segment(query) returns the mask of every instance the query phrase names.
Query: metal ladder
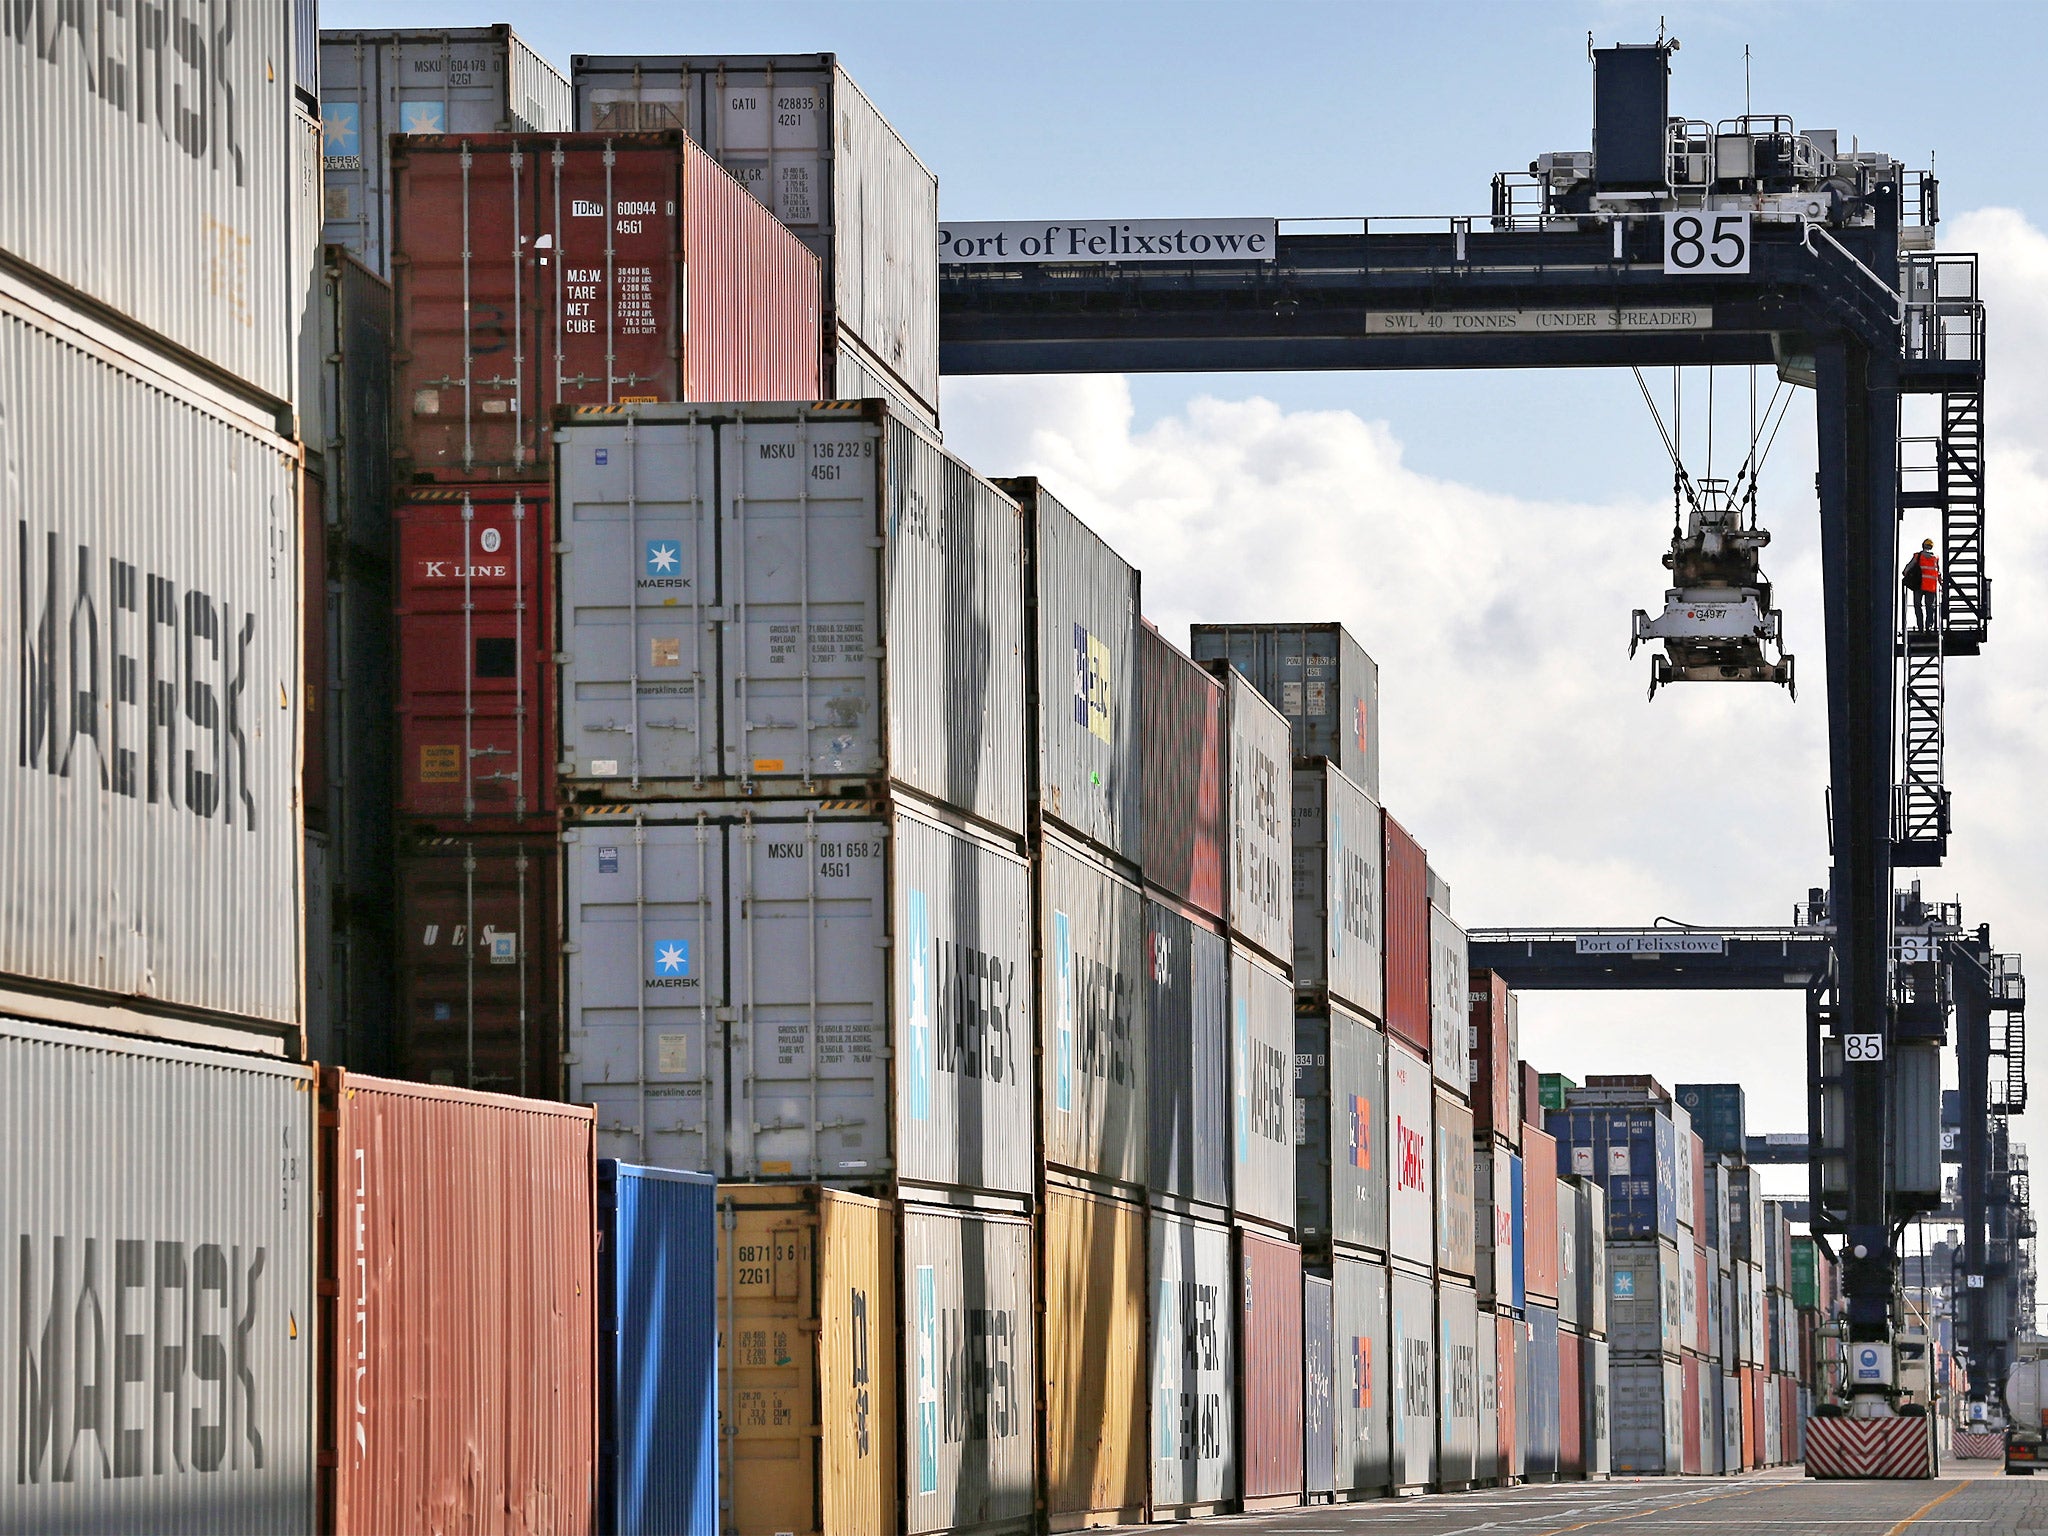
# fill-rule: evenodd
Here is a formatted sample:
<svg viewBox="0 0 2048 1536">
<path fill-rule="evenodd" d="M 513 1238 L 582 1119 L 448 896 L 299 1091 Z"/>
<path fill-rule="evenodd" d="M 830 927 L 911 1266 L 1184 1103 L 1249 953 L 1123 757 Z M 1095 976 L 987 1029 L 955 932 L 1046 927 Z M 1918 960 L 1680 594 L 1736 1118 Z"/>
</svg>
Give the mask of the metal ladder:
<svg viewBox="0 0 2048 1536">
<path fill-rule="evenodd" d="M 1981 388 L 1943 394 L 1940 469 L 1943 559 L 1942 618 L 1944 652 L 1953 655 L 1976 655 L 1988 638 L 1990 590 L 1984 559 L 1984 479 L 1983 398 Z"/>
<path fill-rule="evenodd" d="M 1899 776 L 1895 790 L 1893 828 L 1895 863 L 1901 867 L 1931 867 L 1939 865 L 1945 854 L 1950 818 L 1950 797 L 1944 783 L 1944 651 L 1940 633 L 1903 629 L 1898 649 L 1902 659 Z"/>
<path fill-rule="evenodd" d="M 2019 955 L 2007 954 L 1991 956 L 1991 1007 L 2003 1012 L 2005 1025 L 2002 1041 L 1994 1037 L 1991 1053 L 2005 1058 L 2004 1101 L 1995 1108 L 2006 1114 L 2024 1113 L 2027 1101 L 2025 1013 L 2025 980 Z"/>
</svg>

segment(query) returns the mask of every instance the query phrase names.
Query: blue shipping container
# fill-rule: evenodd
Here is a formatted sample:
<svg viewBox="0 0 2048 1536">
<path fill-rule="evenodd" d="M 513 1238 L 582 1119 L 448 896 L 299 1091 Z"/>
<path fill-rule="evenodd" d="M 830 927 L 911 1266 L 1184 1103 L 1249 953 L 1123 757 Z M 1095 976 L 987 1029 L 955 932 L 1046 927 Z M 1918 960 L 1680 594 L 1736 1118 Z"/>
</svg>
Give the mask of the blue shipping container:
<svg viewBox="0 0 2048 1536">
<path fill-rule="evenodd" d="M 1526 1304 L 1526 1238 L 1523 1158 L 1519 1154 L 1510 1159 L 1512 1243 L 1513 1249 L 1512 1276 L 1512 1306 L 1517 1313 L 1523 1312 Z"/>
<path fill-rule="evenodd" d="M 1561 1402 L 1560 1357 L 1557 1310 L 1553 1307 L 1537 1304 L 1528 1307 L 1526 1325 L 1530 1340 L 1529 1371 L 1517 1380 L 1521 1395 L 1519 1424 L 1526 1443 L 1525 1474 L 1532 1481 L 1555 1481 L 1560 1470 L 1561 1434 L 1560 1407 Z"/>
<path fill-rule="evenodd" d="M 1607 1192 L 1607 1235 L 1615 1241 L 1641 1241 L 1660 1236 L 1677 1240 L 1679 1207 L 1675 1131 L 1668 1109 L 1658 1105 L 1636 1108 L 1576 1107 L 1546 1115 L 1546 1130 L 1559 1141 L 1559 1171 L 1593 1179 Z"/>
<path fill-rule="evenodd" d="M 716 1180 L 709 1175 L 629 1165 L 606 1159 L 598 1161 L 600 1452 L 599 1456 L 599 1536 L 719 1536 L 716 1367 Z"/>
</svg>

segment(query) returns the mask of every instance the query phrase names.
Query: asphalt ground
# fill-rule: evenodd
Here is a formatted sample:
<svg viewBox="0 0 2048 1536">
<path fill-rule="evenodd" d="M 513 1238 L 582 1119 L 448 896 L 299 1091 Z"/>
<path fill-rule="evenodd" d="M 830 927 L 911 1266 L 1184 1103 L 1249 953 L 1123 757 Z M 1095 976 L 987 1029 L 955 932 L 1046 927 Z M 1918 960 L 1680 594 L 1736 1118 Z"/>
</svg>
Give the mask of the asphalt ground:
<svg viewBox="0 0 2048 1536">
<path fill-rule="evenodd" d="M 1181 1529 L 1215 1532 L 1219 1536 L 1346 1536 L 1367 1531 L 1407 1536 L 1557 1536 L 1584 1531 L 1603 1536 L 1650 1532 L 1663 1536 L 1919 1536 L 2006 1536 L 2010 1533 L 2048 1533 L 2048 1476 L 2007 1478 L 1998 1463 L 1950 1463 L 1938 1480 L 1906 1482 L 1812 1481 L 1793 1468 L 1732 1479 L 1628 1479 L 1605 1482 L 1531 1486 L 1345 1505 L 1322 1505 L 1192 1522 Z"/>
</svg>

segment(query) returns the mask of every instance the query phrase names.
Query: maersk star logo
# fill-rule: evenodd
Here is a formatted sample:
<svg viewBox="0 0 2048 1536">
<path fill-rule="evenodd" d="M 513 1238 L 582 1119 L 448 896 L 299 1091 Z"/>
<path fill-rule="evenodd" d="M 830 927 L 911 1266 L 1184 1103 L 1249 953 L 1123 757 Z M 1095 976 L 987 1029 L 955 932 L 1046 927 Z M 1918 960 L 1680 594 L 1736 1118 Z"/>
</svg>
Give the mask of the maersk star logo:
<svg viewBox="0 0 2048 1536">
<path fill-rule="evenodd" d="M 679 574 L 681 555 L 679 542 L 668 540 L 651 540 L 646 542 L 645 553 L 646 574 L 650 577 L 672 577 Z"/>
<path fill-rule="evenodd" d="M 673 940 L 656 940 L 653 945 L 653 968 L 657 978 L 687 976 L 689 967 L 689 953 L 687 941 Z"/>
<path fill-rule="evenodd" d="M 329 158 L 347 158 L 356 156 L 359 139 L 359 105 L 351 103 L 325 103 L 322 109 L 323 155 Z"/>
<path fill-rule="evenodd" d="M 405 103 L 401 109 L 401 131 L 406 134 L 440 134 L 446 132 L 445 104 L 436 102 Z"/>
</svg>

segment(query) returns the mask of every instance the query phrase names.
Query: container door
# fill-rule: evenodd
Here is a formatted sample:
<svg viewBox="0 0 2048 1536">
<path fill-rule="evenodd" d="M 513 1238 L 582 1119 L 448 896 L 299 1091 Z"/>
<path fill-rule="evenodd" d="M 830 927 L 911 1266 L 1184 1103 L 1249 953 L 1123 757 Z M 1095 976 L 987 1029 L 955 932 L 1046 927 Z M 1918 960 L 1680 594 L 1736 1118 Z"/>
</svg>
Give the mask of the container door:
<svg viewBox="0 0 2048 1536">
<path fill-rule="evenodd" d="M 1437 1480 L 1437 1409 L 1436 1334 L 1432 1289 L 1428 1280 L 1396 1271 L 1391 1278 L 1390 1354 L 1393 1367 L 1393 1456 L 1396 1488 L 1424 1488 Z"/>
<path fill-rule="evenodd" d="M 1584 1367 L 1582 1390 L 1585 1413 L 1585 1447 L 1587 1476 L 1602 1477 L 1611 1475 L 1612 1467 L 1610 1355 L 1608 1341 L 1588 1338 L 1584 1345 Z"/>
<path fill-rule="evenodd" d="M 1501 1474 L 1499 1398 L 1498 1332 L 1493 1314 L 1482 1311 L 1475 1317 L 1475 1335 L 1479 1375 L 1479 1419 L 1477 1452 L 1475 1460 L 1475 1479 L 1482 1485 L 1497 1482 Z"/>
<path fill-rule="evenodd" d="M 1295 1164 L 1292 1089 L 1294 1044 L 1293 991 L 1287 977 L 1248 951 L 1233 945 L 1231 955 L 1231 1002 L 1233 1031 L 1233 1209 L 1239 1214 L 1287 1228 L 1295 1221 Z"/>
<path fill-rule="evenodd" d="M 1439 1457 L 1438 1480 L 1442 1485 L 1469 1484 L 1477 1478 L 1480 1419 L 1476 1297 L 1468 1287 L 1444 1283 L 1438 1288 L 1438 1447 Z"/>
<path fill-rule="evenodd" d="M 1228 959 L 1224 937 L 1149 899 L 1144 904 L 1149 1143 L 1148 1176 L 1151 1189 L 1213 1206 L 1220 1215 L 1228 1203 Z"/>
<path fill-rule="evenodd" d="M 1050 1187 L 1046 1193 L 1044 1224 L 1045 1301 L 1043 1390 L 1046 1413 L 1047 1509 L 1054 1526 L 1142 1523 L 1147 1503 L 1147 1470 L 1143 1453 L 1145 1401 L 1146 1212 L 1139 1206 Z"/>
<path fill-rule="evenodd" d="M 1304 1488 L 1311 1495 L 1332 1493 L 1334 1487 L 1335 1467 L 1333 1285 L 1330 1279 L 1307 1277 L 1303 1282 L 1304 1405 L 1303 1410 Z"/>
<path fill-rule="evenodd" d="M 1137 1188 L 1145 1184 L 1147 1066 L 1139 984 L 1144 902 L 1138 884 L 1055 836 L 1047 836 L 1038 845 L 1039 937 L 1044 1076 L 1041 1086 L 1044 1159 L 1050 1164 Z"/>
<path fill-rule="evenodd" d="M 1156 1512 L 1215 1505 L 1236 1496 L 1236 1353 L 1232 1333 L 1236 1304 L 1229 1228 L 1156 1214 L 1150 1218 L 1151 1489 Z"/>
<path fill-rule="evenodd" d="M 1301 1490 L 1303 1459 L 1302 1433 L 1303 1357 L 1301 1262 L 1299 1247 L 1240 1231 L 1239 1329 L 1245 1422 L 1244 1496 L 1247 1501 L 1297 1495 Z"/>
<path fill-rule="evenodd" d="M 1333 1265 L 1338 1392 L 1336 1414 L 1337 1460 L 1336 1487 L 1339 1492 L 1375 1494 L 1391 1486 L 1391 1409 L 1397 1394 L 1389 1349 L 1389 1297 L 1387 1268 L 1375 1262 L 1339 1255 Z"/>
</svg>

